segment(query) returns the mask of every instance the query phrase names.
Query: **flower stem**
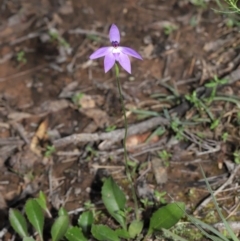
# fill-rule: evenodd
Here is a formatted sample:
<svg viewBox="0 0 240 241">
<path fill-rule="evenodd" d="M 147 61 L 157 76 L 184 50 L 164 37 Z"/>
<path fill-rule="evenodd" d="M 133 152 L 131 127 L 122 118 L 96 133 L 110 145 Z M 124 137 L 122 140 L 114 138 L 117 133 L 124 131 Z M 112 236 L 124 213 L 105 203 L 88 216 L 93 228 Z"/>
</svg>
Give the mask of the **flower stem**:
<svg viewBox="0 0 240 241">
<path fill-rule="evenodd" d="M 117 84 L 121 102 L 122 108 L 124 115 L 124 125 L 125 131 L 123 140 L 124 156 L 126 172 L 127 177 L 129 182 L 130 182 L 131 188 L 134 204 L 135 215 L 137 220 L 139 220 L 138 207 L 137 199 L 136 195 L 132 178 L 128 164 L 128 158 L 126 146 L 126 142 L 128 129 L 128 124 L 126 115 L 126 111 L 123 99 L 122 91 L 119 79 L 119 68 L 117 64 L 115 62 L 115 68 Z"/>
</svg>

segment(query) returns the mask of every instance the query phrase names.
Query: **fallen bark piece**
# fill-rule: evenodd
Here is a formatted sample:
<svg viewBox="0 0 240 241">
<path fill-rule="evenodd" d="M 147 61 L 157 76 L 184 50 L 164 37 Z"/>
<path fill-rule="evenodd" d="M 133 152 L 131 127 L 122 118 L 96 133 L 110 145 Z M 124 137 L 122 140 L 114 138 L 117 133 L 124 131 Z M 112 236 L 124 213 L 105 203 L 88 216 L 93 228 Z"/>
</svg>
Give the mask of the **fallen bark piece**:
<svg viewBox="0 0 240 241">
<path fill-rule="evenodd" d="M 111 145 L 117 142 L 122 140 L 124 137 L 125 130 L 124 128 L 122 129 L 114 130 L 114 131 L 106 133 L 94 133 L 90 134 L 86 133 L 79 134 L 75 134 L 56 140 L 53 143 L 54 146 L 57 147 L 65 146 L 71 144 L 75 144 L 75 145 L 81 142 L 87 142 L 94 141 L 107 140 L 109 141 L 109 145 L 105 146 L 106 149 Z M 162 117 L 156 117 L 149 119 L 140 123 L 134 124 L 128 127 L 128 136 L 137 134 L 141 134 L 148 131 L 161 125 L 165 126 L 169 125 L 169 121 L 166 119 Z"/>
</svg>

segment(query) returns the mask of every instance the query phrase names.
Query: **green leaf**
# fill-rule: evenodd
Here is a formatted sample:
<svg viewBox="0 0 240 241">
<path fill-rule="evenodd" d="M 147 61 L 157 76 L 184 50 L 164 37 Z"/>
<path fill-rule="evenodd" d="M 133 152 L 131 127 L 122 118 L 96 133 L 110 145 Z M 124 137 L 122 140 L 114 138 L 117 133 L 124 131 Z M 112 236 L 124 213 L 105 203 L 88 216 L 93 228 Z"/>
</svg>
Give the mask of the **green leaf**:
<svg viewBox="0 0 240 241">
<path fill-rule="evenodd" d="M 124 239 L 130 239 L 130 236 L 127 230 L 121 229 L 116 229 L 115 232 L 116 233 L 118 237 L 120 237 Z"/>
<path fill-rule="evenodd" d="M 181 218 L 183 215 L 185 211 L 185 204 L 181 202 L 175 202 L 177 203 L 172 203 L 160 208 L 155 212 L 153 214 L 150 220 L 149 230 L 148 231 L 148 235 L 153 233 L 154 230 L 159 230 L 162 228 L 168 229 L 175 225 Z"/>
<path fill-rule="evenodd" d="M 122 216 L 120 212 L 124 210 L 126 202 L 126 198 L 124 194 L 117 184 L 114 181 L 111 177 L 105 180 L 102 189 L 102 199 L 104 204 L 106 208 L 110 214 L 123 228 L 124 229 L 126 229 L 126 226 L 125 217 Z"/>
<path fill-rule="evenodd" d="M 15 209 L 10 209 L 9 212 L 9 219 L 10 223 L 13 228 L 19 235 L 19 236 L 23 238 L 29 236 L 27 229 L 27 223 L 25 218 L 21 213 L 19 210 Z"/>
<path fill-rule="evenodd" d="M 24 236 L 23 241 L 34 241 L 36 240 L 31 237 L 25 237 Z"/>
<path fill-rule="evenodd" d="M 224 85 L 222 84 L 227 84 L 229 82 L 228 79 L 223 79 L 219 81 L 219 84 Z"/>
<path fill-rule="evenodd" d="M 43 210 L 47 213 L 47 215 L 51 218 L 52 216 L 50 212 L 47 207 L 47 199 L 45 194 L 41 191 L 39 192 L 39 196 L 35 199 Z"/>
<path fill-rule="evenodd" d="M 205 86 L 205 87 L 210 88 L 212 88 L 218 85 L 217 84 L 216 82 L 208 82 L 210 83 L 206 83 Z"/>
<path fill-rule="evenodd" d="M 143 222 L 141 221 L 136 220 L 132 221 L 132 222 L 129 227 L 129 230 L 128 231 L 131 238 L 135 238 L 137 236 L 141 233 L 143 226 Z"/>
<path fill-rule="evenodd" d="M 25 207 L 25 211 L 28 219 L 30 223 L 31 223 L 38 233 L 40 237 L 40 240 L 43 240 L 43 231 L 44 219 L 44 215 L 42 209 L 39 205 L 37 201 L 33 199 L 29 199 L 26 204 Z"/>
<path fill-rule="evenodd" d="M 91 232 L 92 234 L 97 240 L 102 241 L 120 241 L 120 240 L 117 235 L 115 231 L 112 230 L 112 229 L 105 225 L 92 225 Z"/>
<path fill-rule="evenodd" d="M 65 209 L 62 207 L 61 207 L 58 212 L 58 216 L 68 216 L 68 212 L 65 210 L 67 209 Z"/>
<path fill-rule="evenodd" d="M 47 209 L 46 198 L 45 194 L 41 191 L 39 192 L 39 196 L 40 197 L 36 198 L 36 200 L 42 209 L 46 211 Z"/>
<path fill-rule="evenodd" d="M 68 228 L 69 224 L 69 217 L 65 215 L 61 216 L 59 216 L 55 221 L 51 229 L 51 231 L 52 241 L 57 241 L 61 239 L 65 234 Z"/>
<path fill-rule="evenodd" d="M 220 121 L 220 119 L 218 119 L 214 120 L 211 124 L 210 129 L 213 130 L 219 125 Z"/>
<path fill-rule="evenodd" d="M 70 241 L 86 241 L 88 240 L 83 234 L 80 228 L 76 227 L 70 227 L 67 231 L 65 235 L 66 238 Z"/>
<path fill-rule="evenodd" d="M 78 224 L 82 229 L 85 233 L 89 231 L 94 221 L 94 219 L 92 211 L 86 211 L 84 212 L 83 212 L 80 216 L 78 220 Z"/>
</svg>

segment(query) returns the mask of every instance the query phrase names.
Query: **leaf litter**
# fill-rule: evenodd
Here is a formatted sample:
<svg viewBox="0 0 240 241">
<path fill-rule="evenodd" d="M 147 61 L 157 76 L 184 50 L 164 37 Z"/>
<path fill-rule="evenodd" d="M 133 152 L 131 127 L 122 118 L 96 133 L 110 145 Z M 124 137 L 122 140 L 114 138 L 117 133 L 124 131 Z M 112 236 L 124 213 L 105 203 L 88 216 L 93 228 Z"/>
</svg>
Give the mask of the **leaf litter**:
<svg viewBox="0 0 240 241">
<path fill-rule="evenodd" d="M 123 13 L 130 21 L 119 17 L 119 25 L 123 34 L 122 41 L 127 44 L 134 42 L 134 46 L 143 56 L 145 61 L 132 63 L 132 77 L 125 74 L 120 75 L 126 104 L 141 109 L 138 113 L 130 110 L 128 116 L 130 125 L 128 139 L 129 157 L 135 167 L 135 180 L 141 177 L 141 183 L 137 185 L 140 193 L 144 188 L 145 196 L 152 198 L 154 190 L 165 191 L 176 200 L 188 202 L 191 207 L 208 208 L 202 204 L 198 206 L 203 196 L 207 197 L 206 187 L 201 182 L 202 178 L 198 164 L 202 165 L 209 178 L 230 175 L 231 180 L 225 178 L 223 183 L 219 182 L 219 178 L 214 178 L 211 183 L 216 189 L 218 200 L 227 213 L 232 214 L 231 207 L 235 207 L 235 219 L 239 217 L 235 200 L 235 192 L 230 190 L 237 182 L 239 175 L 225 167 L 225 163 L 229 162 L 233 163 L 240 148 L 239 141 L 240 124 L 239 95 L 239 68 L 240 60 L 237 48 L 240 37 L 237 27 L 229 28 L 223 24 L 219 13 L 214 13 L 210 6 L 203 10 L 189 3 L 187 12 L 179 2 L 173 9 L 174 1 L 168 1 L 159 6 L 158 1 L 145 2 L 137 8 L 126 2 L 121 5 L 110 4 L 109 0 L 104 0 L 104 5 L 91 0 L 84 8 L 79 1 L 63 1 L 54 7 L 50 1 L 33 2 L 29 3 L 19 2 L 23 10 L 17 11 L 18 7 L 8 1 L 5 7 L 9 10 L 2 17 L 0 41 L 1 46 L 0 75 L 0 189 L 2 208 L 7 209 L 22 202 L 27 195 L 36 195 L 40 189 L 47 193 L 51 205 L 56 208 L 64 205 L 70 212 L 80 208 L 90 199 L 96 203 L 100 190 L 97 184 L 99 172 L 105 171 L 103 175 L 111 175 L 124 186 L 123 154 L 122 143 L 124 131 L 121 112 L 114 79 L 111 73 L 104 76 L 100 70 L 104 64 L 101 60 L 94 64 L 88 61 L 88 57 L 96 48 L 108 44 L 107 34 L 111 21 L 115 22 L 116 13 Z M 211 96 L 214 88 L 208 88 L 204 85 L 212 81 L 215 76 L 229 80 L 225 84 L 216 86 L 215 96 Z M 198 107 L 197 103 L 187 101 L 184 95 L 190 95 L 195 91 L 199 100 L 203 101 L 207 108 Z M 24 65 L 15 58 L 16 54 L 23 50 L 27 61 Z M 164 127 L 164 133 L 159 133 L 148 140 L 158 127 Z M 80 93 L 84 94 L 76 103 L 72 100 Z M 4 220 L 0 220 L 1 229 L 6 226 Z M 126 31 L 131 37 L 123 38 Z M 162 159 L 168 154 L 168 162 Z M 215 119 L 209 118 L 210 111 Z M 75 9 L 83 14 L 76 14 Z M 106 23 L 106 15 L 110 17 Z M 223 186 L 222 192 L 217 191 Z M 49 34 L 52 29 L 57 30 Z M 70 47 L 75 51 L 68 51 Z"/>
</svg>

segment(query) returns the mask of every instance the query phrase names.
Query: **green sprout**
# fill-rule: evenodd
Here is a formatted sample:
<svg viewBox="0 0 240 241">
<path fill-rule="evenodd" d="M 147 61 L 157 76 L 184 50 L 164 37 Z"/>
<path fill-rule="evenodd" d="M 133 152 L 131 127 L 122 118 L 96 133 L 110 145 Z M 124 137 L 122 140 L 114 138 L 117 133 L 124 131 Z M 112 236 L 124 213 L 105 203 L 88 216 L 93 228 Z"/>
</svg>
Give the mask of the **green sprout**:
<svg viewBox="0 0 240 241">
<path fill-rule="evenodd" d="M 89 160 L 94 157 L 98 157 L 98 155 L 99 155 L 97 151 L 89 145 L 86 146 L 86 151 L 89 152 L 90 156 L 88 157 L 88 161 Z"/>
<path fill-rule="evenodd" d="M 226 132 L 224 132 L 221 137 L 223 142 L 225 143 L 227 141 L 228 137 L 229 134 Z"/>
<path fill-rule="evenodd" d="M 76 93 L 76 94 L 72 96 L 72 102 L 80 107 L 79 102 L 84 96 L 84 93 L 80 92 L 78 93 Z"/>
<path fill-rule="evenodd" d="M 185 95 L 185 99 L 189 101 L 192 104 L 201 112 L 202 109 L 207 113 L 212 122 L 214 122 L 214 117 L 212 113 L 204 103 L 203 101 L 198 98 L 197 93 L 196 91 L 193 91 L 193 93 L 188 95 Z"/>
<path fill-rule="evenodd" d="M 176 139 L 181 140 L 183 139 L 183 134 L 184 128 L 182 123 L 177 117 L 173 119 L 170 124 L 171 128 L 174 132 L 175 134 L 176 132 Z"/>
<path fill-rule="evenodd" d="M 156 189 L 154 192 L 154 196 L 157 201 L 161 204 L 166 204 L 167 203 L 165 197 L 167 193 L 168 192 L 158 192 Z"/>
<path fill-rule="evenodd" d="M 158 152 L 159 157 L 164 160 L 166 161 L 169 160 L 169 159 L 172 155 L 165 150 Z"/>
<path fill-rule="evenodd" d="M 154 202 L 150 200 L 148 199 L 150 198 L 142 198 L 144 199 L 140 199 L 140 202 L 143 204 L 144 208 L 145 209 L 150 207 L 154 205 Z"/>
<path fill-rule="evenodd" d="M 22 50 L 18 52 L 17 55 L 17 60 L 19 63 L 26 64 L 27 62 L 26 55 L 25 57 L 25 52 L 26 51 Z"/>
<path fill-rule="evenodd" d="M 200 99 L 198 98 L 197 93 L 196 91 L 193 91 L 193 93 L 188 95 L 189 94 L 185 95 L 185 99 L 187 100 L 194 105 L 197 109 L 201 109 L 202 105 L 202 103 Z"/>
<path fill-rule="evenodd" d="M 49 31 L 49 36 L 51 37 L 51 41 L 53 42 L 56 41 L 62 46 L 68 48 L 70 46 L 68 42 L 63 38 L 61 37 L 57 31 L 53 30 L 51 31 Z"/>
<path fill-rule="evenodd" d="M 44 154 L 45 157 L 50 157 L 56 150 L 57 149 L 53 146 L 49 145 L 46 147 L 46 150 Z"/>
<path fill-rule="evenodd" d="M 210 126 L 210 129 L 213 130 L 219 125 L 220 121 L 220 119 L 217 119 L 213 120 Z"/>
<path fill-rule="evenodd" d="M 111 132 L 115 130 L 116 129 L 116 125 L 113 125 L 106 127 L 105 131 L 107 132 Z"/>
<path fill-rule="evenodd" d="M 234 162 L 237 164 L 240 164 L 240 149 L 236 150 L 233 154 L 234 158 Z"/>
<path fill-rule="evenodd" d="M 177 30 L 177 27 L 175 25 L 171 24 L 168 24 L 164 26 L 164 31 L 165 35 L 169 35 L 176 30 Z"/>
<path fill-rule="evenodd" d="M 210 88 L 212 88 L 212 91 L 210 96 L 208 100 L 208 104 L 210 104 L 214 99 L 216 95 L 217 88 L 219 85 L 223 85 L 228 83 L 228 80 L 226 79 L 220 79 L 216 76 L 214 76 L 213 81 L 212 79 L 209 83 L 205 84 L 205 87 Z"/>
</svg>

